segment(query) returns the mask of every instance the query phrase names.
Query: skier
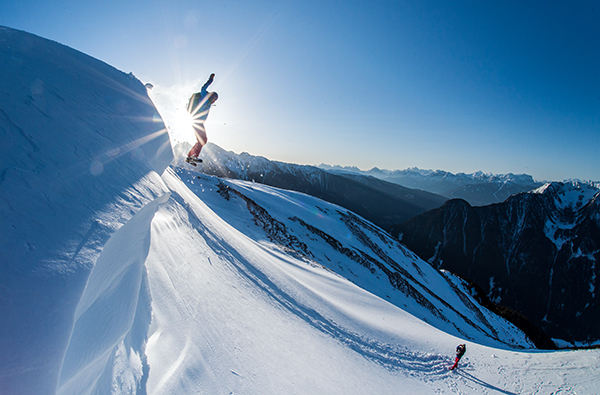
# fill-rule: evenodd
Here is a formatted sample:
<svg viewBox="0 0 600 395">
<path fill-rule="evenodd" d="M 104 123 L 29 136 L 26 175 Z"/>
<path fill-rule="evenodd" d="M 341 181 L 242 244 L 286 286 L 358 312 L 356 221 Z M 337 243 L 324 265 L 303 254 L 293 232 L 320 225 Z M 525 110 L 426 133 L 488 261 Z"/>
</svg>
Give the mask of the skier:
<svg viewBox="0 0 600 395">
<path fill-rule="evenodd" d="M 450 369 L 450 370 L 454 370 L 457 366 L 459 361 L 465 353 L 466 351 L 466 346 L 465 344 L 461 344 L 457 346 L 456 351 L 456 356 L 455 361 L 453 365 Z"/>
<path fill-rule="evenodd" d="M 190 98 L 187 105 L 188 112 L 192 115 L 193 119 L 192 125 L 198 142 L 191 148 L 185 161 L 194 166 L 198 163 L 203 163 L 198 157 L 203 147 L 207 142 L 207 137 L 204 123 L 206 120 L 211 106 L 218 98 L 218 94 L 215 92 L 207 92 L 208 87 L 213 81 L 215 74 L 213 73 L 202 87 L 200 92 L 194 93 Z"/>
</svg>

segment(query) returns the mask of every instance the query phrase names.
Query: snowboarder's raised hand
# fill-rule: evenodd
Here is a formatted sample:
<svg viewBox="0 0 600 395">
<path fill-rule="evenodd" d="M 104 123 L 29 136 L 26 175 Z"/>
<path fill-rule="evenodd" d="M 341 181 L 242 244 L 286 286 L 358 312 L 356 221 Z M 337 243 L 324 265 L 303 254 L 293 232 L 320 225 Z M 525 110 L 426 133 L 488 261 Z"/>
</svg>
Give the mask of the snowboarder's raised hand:
<svg viewBox="0 0 600 395">
<path fill-rule="evenodd" d="M 208 88 L 212 83 L 214 79 L 215 74 L 213 73 L 212 73 L 209 78 L 206 82 L 202 87 L 200 93 L 201 96 L 203 97 L 207 95 L 207 90 Z"/>
</svg>

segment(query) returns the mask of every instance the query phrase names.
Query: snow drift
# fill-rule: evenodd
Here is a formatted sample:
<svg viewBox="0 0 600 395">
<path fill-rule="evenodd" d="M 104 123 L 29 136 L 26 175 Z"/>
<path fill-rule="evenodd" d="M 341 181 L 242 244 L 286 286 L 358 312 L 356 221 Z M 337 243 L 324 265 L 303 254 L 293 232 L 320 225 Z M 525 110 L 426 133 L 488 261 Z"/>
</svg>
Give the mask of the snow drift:
<svg viewBox="0 0 600 395">
<path fill-rule="evenodd" d="M 242 181 L 229 181 L 167 166 L 173 157 L 164 125 L 137 79 L 67 47 L 15 30 L 0 27 L 0 137 L 0 214 L 1 262 L 0 271 L 0 394 L 329 394 L 446 393 L 590 393 L 598 387 L 598 351 L 544 353 L 518 348 L 530 346 L 520 331 L 476 305 L 455 277 L 437 272 L 377 228 L 348 211 L 309 196 Z M 468 350 L 457 372 L 448 372 L 454 345 L 468 338 Z"/>
<path fill-rule="evenodd" d="M 169 141 L 162 122 L 140 81 L 88 56 L 62 45 L 26 33 L 0 27 L 0 208 L 1 212 L 0 233 L 1 252 L 0 293 L 0 339 L 1 393 L 54 394 L 60 377 L 68 381 L 74 368 L 82 364 L 67 347 L 86 347 L 86 358 L 98 360 L 111 344 L 119 341 L 129 329 L 126 324 L 111 328 L 111 317 L 104 317 L 111 339 L 89 339 L 88 316 L 102 313 L 100 300 L 109 303 L 110 293 L 117 287 L 128 287 L 133 292 L 140 292 L 143 251 L 135 251 L 131 260 L 120 248 L 137 249 L 145 247 L 113 240 L 115 232 L 127 232 L 122 227 L 156 199 L 167 192 L 159 177 L 172 158 Z M 149 230 L 152 214 L 142 213 L 143 226 Z M 105 265 L 120 266 L 120 273 L 115 273 Z"/>
</svg>

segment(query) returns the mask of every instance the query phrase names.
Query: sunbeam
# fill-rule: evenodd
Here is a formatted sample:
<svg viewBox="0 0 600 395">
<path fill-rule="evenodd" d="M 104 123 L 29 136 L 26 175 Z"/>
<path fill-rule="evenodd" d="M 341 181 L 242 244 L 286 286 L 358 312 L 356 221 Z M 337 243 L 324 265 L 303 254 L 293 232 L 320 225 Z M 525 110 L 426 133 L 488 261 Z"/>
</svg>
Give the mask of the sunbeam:
<svg viewBox="0 0 600 395">
<path fill-rule="evenodd" d="M 102 154 L 101 157 L 97 157 L 90 165 L 90 172 L 94 175 L 98 175 L 102 173 L 106 164 L 122 156 L 129 153 L 135 154 L 135 150 L 145 144 L 154 139 L 159 137 L 165 133 L 167 133 L 167 129 L 162 129 L 118 147 L 114 148 L 109 151 Z M 159 151 L 163 151 L 167 147 L 161 146 Z"/>
<path fill-rule="evenodd" d="M 191 92 L 194 92 L 193 87 L 174 87 L 167 89 L 163 89 L 159 87 L 155 87 L 148 92 L 150 97 L 161 116 L 168 130 L 171 141 L 174 145 L 180 142 L 187 142 L 193 144 L 196 142 L 193 126 L 194 120 L 192 116 L 187 110 L 185 105 Z"/>
</svg>

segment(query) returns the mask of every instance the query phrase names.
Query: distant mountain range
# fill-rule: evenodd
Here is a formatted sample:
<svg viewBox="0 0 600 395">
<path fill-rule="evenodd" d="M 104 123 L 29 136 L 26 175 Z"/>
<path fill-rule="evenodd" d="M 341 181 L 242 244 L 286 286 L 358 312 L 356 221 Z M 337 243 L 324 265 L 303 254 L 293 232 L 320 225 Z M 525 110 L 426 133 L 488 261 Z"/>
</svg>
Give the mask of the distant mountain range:
<svg viewBox="0 0 600 395">
<path fill-rule="evenodd" d="M 600 339 L 600 294 L 599 289 L 600 268 L 597 264 L 600 260 L 600 194 L 597 185 L 576 182 L 566 183 L 555 182 L 546 184 L 532 192 L 514 195 L 503 203 L 482 207 L 473 207 L 463 200 L 450 200 L 441 207 L 416 217 L 394 228 L 391 232 L 412 250 L 435 267 L 451 271 L 480 285 L 490 300 L 518 311 L 553 337 L 573 341 L 594 341 Z"/>
<path fill-rule="evenodd" d="M 478 172 L 469 174 L 461 173 L 456 174 L 439 170 L 424 170 L 416 168 L 411 168 L 403 170 L 383 170 L 376 168 L 366 171 L 353 167 L 330 166 L 325 164 L 317 166 L 332 173 L 342 175 L 355 175 L 370 176 L 409 188 L 422 190 L 438 194 L 449 199 L 458 198 L 464 199 L 473 206 L 482 206 L 502 202 L 512 195 L 517 193 L 530 191 L 544 184 L 536 181 L 530 175 L 522 174 L 516 175 L 511 173 L 499 175 L 489 174 Z"/>
<path fill-rule="evenodd" d="M 338 175 L 313 166 L 299 165 L 273 161 L 246 153 L 237 154 L 223 149 L 214 144 L 208 143 L 202 151 L 203 162 L 196 169 L 204 174 L 256 182 L 284 189 L 302 192 L 339 205 L 356 213 L 380 227 L 389 231 L 393 225 L 403 222 L 417 215 L 441 206 L 447 199 L 436 194 L 420 190 L 415 190 L 368 176 L 354 175 Z M 180 144 L 174 148 L 176 158 L 180 158 L 178 164 L 183 167 L 191 167 L 182 160 L 190 145 Z"/>
</svg>

